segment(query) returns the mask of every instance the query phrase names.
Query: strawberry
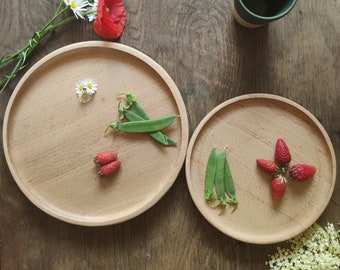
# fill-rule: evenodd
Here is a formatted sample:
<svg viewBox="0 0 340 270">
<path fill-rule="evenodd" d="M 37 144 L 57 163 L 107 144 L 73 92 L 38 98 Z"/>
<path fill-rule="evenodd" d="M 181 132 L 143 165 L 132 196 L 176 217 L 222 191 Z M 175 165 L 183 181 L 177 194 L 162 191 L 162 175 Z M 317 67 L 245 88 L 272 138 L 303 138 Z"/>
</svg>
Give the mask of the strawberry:
<svg viewBox="0 0 340 270">
<path fill-rule="evenodd" d="M 280 175 L 274 177 L 271 182 L 271 190 L 272 198 L 275 200 L 281 200 L 286 190 L 287 183 L 286 178 Z"/>
<path fill-rule="evenodd" d="M 304 164 L 296 164 L 292 166 L 289 171 L 289 175 L 294 179 L 298 181 L 298 182 L 302 182 L 307 180 L 312 176 L 314 175 L 316 171 L 316 167 L 310 165 Z"/>
<path fill-rule="evenodd" d="M 117 160 L 116 160 L 104 165 L 99 169 L 98 174 L 101 176 L 109 176 L 113 174 L 119 170 L 121 163 L 121 161 Z"/>
<path fill-rule="evenodd" d="M 97 154 L 94 159 L 94 162 L 99 165 L 104 165 L 109 163 L 117 159 L 117 152 L 113 151 L 105 151 Z"/>
<path fill-rule="evenodd" d="M 261 159 L 257 159 L 256 161 L 258 166 L 259 167 L 266 172 L 273 174 L 277 173 L 278 169 L 276 163 L 270 160 Z"/>
<path fill-rule="evenodd" d="M 287 167 L 291 160 L 291 155 L 287 146 L 286 142 L 281 138 L 279 138 L 276 143 L 275 152 L 275 159 L 279 164 L 282 167 Z"/>
</svg>

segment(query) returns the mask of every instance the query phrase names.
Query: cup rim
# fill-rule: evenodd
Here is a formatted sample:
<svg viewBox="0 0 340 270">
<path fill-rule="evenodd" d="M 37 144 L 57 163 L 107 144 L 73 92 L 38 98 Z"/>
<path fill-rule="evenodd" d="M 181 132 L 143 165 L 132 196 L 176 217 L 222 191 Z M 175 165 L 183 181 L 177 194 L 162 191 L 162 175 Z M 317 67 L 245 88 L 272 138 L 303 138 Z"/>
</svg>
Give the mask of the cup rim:
<svg viewBox="0 0 340 270">
<path fill-rule="evenodd" d="M 240 5 L 250 14 L 255 17 L 259 19 L 266 20 L 273 20 L 278 19 L 289 13 L 293 8 L 295 5 L 297 1 L 298 0 L 293 0 L 291 4 L 285 11 L 280 13 L 280 14 L 273 16 L 268 17 L 264 16 L 261 16 L 256 14 L 250 10 L 244 5 L 243 0 L 239 0 Z"/>
</svg>

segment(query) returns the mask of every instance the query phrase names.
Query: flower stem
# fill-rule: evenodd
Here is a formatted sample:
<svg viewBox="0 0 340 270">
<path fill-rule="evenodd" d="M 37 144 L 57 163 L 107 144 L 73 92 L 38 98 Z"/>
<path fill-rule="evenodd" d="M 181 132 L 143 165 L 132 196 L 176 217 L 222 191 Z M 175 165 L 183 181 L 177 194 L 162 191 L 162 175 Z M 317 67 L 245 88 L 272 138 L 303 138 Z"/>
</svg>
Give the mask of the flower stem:
<svg viewBox="0 0 340 270">
<path fill-rule="evenodd" d="M 39 31 L 34 33 L 32 38 L 20 49 L 14 53 L 1 59 L 0 60 L 0 68 L 2 67 L 12 60 L 17 59 L 15 66 L 9 74 L 4 76 L 0 83 L 0 93 L 6 88 L 10 81 L 14 79 L 18 72 L 25 68 L 26 64 L 27 57 L 34 51 L 36 47 L 38 47 L 48 34 L 52 32 L 58 28 L 76 19 L 73 15 L 57 23 L 56 22 L 64 13 L 70 9 L 68 6 L 63 7 L 63 0 L 61 0 L 57 9 L 53 16 Z"/>
<path fill-rule="evenodd" d="M 39 40 L 39 42 L 41 41 L 40 37 L 44 37 L 51 31 L 47 31 L 59 17 L 69 9 L 70 8 L 66 7 L 63 9 L 61 9 L 63 1 L 61 1 L 57 10 L 51 20 L 43 26 L 43 28 L 39 31 L 34 33 L 33 37 L 20 49 L 14 53 L 6 57 L 0 61 L 0 66 L 4 65 L 5 64 L 11 60 L 17 57 L 24 51 L 25 51 L 35 43 Z"/>
</svg>

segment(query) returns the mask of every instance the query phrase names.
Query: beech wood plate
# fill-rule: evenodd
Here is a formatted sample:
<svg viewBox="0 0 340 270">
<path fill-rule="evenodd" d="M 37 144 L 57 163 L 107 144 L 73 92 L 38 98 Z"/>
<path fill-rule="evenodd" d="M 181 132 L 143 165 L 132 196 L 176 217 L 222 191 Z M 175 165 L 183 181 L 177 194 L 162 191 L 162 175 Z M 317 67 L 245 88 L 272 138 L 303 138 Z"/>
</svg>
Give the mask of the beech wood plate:
<svg viewBox="0 0 340 270">
<path fill-rule="evenodd" d="M 5 113 L 3 136 L 5 154 L 9 168 L 16 182 L 25 195 L 38 207 L 45 212 L 65 222 L 88 226 L 96 226 L 120 223 L 141 214 L 155 204 L 169 189 L 176 179 L 185 159 L 189 136 L 187 115 L 184 103 L 176 85 L 164 69 L 148 56 L 130 47 L 116 43 L 97 41 L 89 41 L 66 46 L 53 52 L 34 65 L 21 79 L 12 95 Z M 103 133 L 110 122 L 119 120 L 117 109 L 118 101 L 116 94 L 128 91 L 136 95 L 139 102 L 152 119 L 173 114 L 180 115 L 171 126 L 163 131 L 178 143 L 176 147 L 165 147 L 155 142 L 145 134 Z M 99 177 L 93 159 L 99 151 L 114 150 L 118 152 L 118 158 L 122 163 L 120 170 L 113 176 L 103 178 Z M 98 83 L 98 90 L 93 99 L 87 104 L 82 104 L 78 101 L 74 90 L 77 82 L 88 77 L 92 78 Z"/>
<path fill-rule="evenodd" d="M 336 179 L 336 161 L 333 147 L 327 133 L 317 119 L 309 112 L 301 106 L 287 99 L 278 96 L 266 94 L 250 94 L 231 99 L 221 104 L 214 109 L 203 119 L 194 132 L 188 147 L 186 163 L 186 174 L 188 187 L 193 200 L 199 211 L 212 225 L 225 234 L 234 238 L 245 242 L 263 244 L 273 243 L 287 240 L 302 232 L 315 222 L 325 209 L 331 197 Z M 204 199 L 204 185 L 205 171 L 208 158 L 211 149 L 216 146 L 217 150 L 221 150 L 227 145 L 227 155 L 236 188 L 236 192 L 239 202 L 237 209 L 232 214 L 230 206 L 226 208 L 226 212 L 219 216 L 219 210 L 211 208 Z M 271 176 L 257 168 L 256 158 L 274 159 L 275 144 L 278 138 L 284 138 L 290 150 L 292 157 L 291 164 L 304 163 L 316 166 L 317 170 L 315 175 L 308 182 L 300 183 L 289 180 L 284 198 L 280 201 L 274 201 L 271 197 L 270 184 Z"/>
</svg>

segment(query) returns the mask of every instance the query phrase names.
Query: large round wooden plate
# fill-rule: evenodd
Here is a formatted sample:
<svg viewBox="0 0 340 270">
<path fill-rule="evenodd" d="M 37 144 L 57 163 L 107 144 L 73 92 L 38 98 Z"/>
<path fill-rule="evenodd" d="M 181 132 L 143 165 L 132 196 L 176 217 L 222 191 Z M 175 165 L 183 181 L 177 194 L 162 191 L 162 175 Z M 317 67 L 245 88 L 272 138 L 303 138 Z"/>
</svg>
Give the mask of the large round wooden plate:
<svg viewBox="0 0 340 270">
<path fill-rule="evenodd" d="M 202 214 L 212 225 L 225 234 L 244 242 L 264 244 L 284 241 L 297 235 L 306 229 L 315 222 L 324 210 L 330 199 L 334 188 L 336 176 L 336 163 L 334 151 L 330 139 L 322 126 L 312 114 L 299 105 L 287 99 L 277 96 L 265 94 L 251 94 L 234 98 L 223 103 L 211 111 L 201 122 L 195 131 L 189 143 L 186 162 L 186 173 L 189 190 L 193 200 L 198 209 Z M 226 212 L 219 216 L 219 210 L 213 209 L 204 201 L 204 181 L 206 165 L 210 150 L 216 146 L 217 150 L 221 150 L 227 145 L 227 155 L 234 180 L 239 204 L 236 210 L 231 214 L 231 207 L 227 207 Z M 277 138 L 284 138 L 290 150 L 292 157 L 291 164 L 300 163 L 306 163 L 316 166 L 317 172 L 309 182 L 299 183 L 289 180 L 286 193 L 281 201 L 274 201 L 271 197 L 270 184 L 271 176 L 257 168 L 256 159 L 261 158 L 274 160 L 274 151 Z"/>
<path fill-rule="evenodd" d="M 70 223 L 89 226 L 109 225 L 122 222 L 141 214 L 155 204 L 169 189 L 176 179 L 185 159 L 189 134 L 186 110 L 183 101 L 176 85 L 162 67 L 146 55 L 128 46 L 110 42 L 93 41 L 73 44 L 54 51 L 36 64 L 27 72 L 17 86 L 10 100 L 5 114 L 3 134 L 4 149 L 8 165 L 15 180 L 22 191 L 35 205 L 47 213 L 59 219 Z M 156 143 L 145 134 L 103 133 L 110 122 L 119 120 L 117 109 L 117 93 L 130 92 L 136 95 L 139 102 L 152 119 L 172 114 L 180 115 L 171 126 L 164 131 L 169 136 L 178 143 L 175 147 L 165 147 Z M 105 178 L 99 177 L 93 159 L 97 152 L 114 149 L 122 163 L 120 170 L 115 175 Z M 98 83 L 98 91 L 92 100 L 86 104 L 79 103 L 74 90 L 77 81 L 90 77 Z"/>
</svg>

